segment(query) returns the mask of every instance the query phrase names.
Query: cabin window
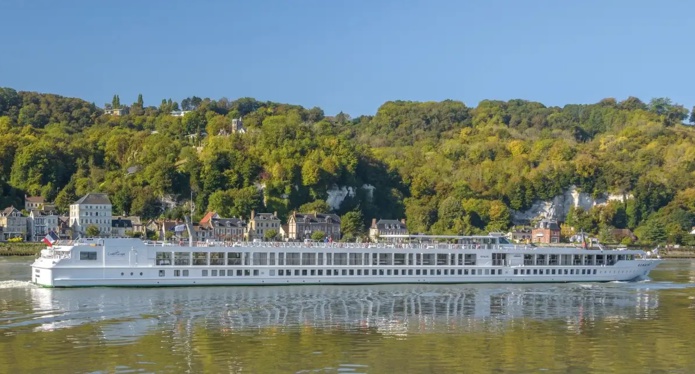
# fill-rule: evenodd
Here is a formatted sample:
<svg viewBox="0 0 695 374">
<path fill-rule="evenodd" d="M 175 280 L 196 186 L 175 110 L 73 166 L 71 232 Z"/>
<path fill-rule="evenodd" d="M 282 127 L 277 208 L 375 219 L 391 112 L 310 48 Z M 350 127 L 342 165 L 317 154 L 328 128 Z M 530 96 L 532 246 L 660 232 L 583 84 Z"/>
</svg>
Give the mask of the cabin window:
<svg viewBox="0 0 695 374">
<path fill-rule="evenodd" d="M 506 254 L 504 253 L 493 253 L 492 256 L 492 265 L 495 266 L 503 266 L 505 263 L 506 258 Z"/>
<path fill-rule="evenodd" d="M 457 265 L 463 265 L 464 261 L 463 263 L 463 254 L 459 253 L 458 255 L 457 253 Z"/>
<path fill-rule="evenodd" d="M 187 277 L 188 275 L 189 277 L 189 270 L 183 270 L 183 276 Z"/>
<path fill-rule="evenodd" d="M 164 277 L 165 275 L 165 270 L 159 270 L 159 277 Z"/>
<path fill-rule="evenodd" d="M 326 265 L 332 266 L 330 265 L 334 264 L 332 262 L 332 253 L 326 253 Z"/>
<path fill-rule="evenodd" d="M 525 254 L 524 257 L 524 265 L 533 265 L 534 261 L 533 260 L 533 255 L 529 254 Z"/>
<path fill-rule="evenodd" d="M 427 266 L 428 265 L 435 265 L 436 261 L 435 254 L 431 253 L 427 253 L 429 254 L 423 254 L 423 265 Z"/>
<path fill-rule="evenodd" d="M 193 252 L 193 265 L 208 265 L 207 253 L 205 252 Z"/>
<path fill-rule="evenodd" d="M 513 272 L 514 275 L 517 275 L 518 273 L 518 269 L 514 269 Z"/>
<path fill-rule="evenodd" d="M 279 269 L 278 271 L 278 275 L 280 276 L 284 276 L 284 271 L 283 269 Z"/>
<path fill-rule="evenodd" d="M 312 253 L 304 252 L 303 254 L 302 252 L 302 257 L 301 262 L 302 260 L 302 265 L 312 265 L 310 266 L 316 265 L 316 253 Z"/>
<path fill-rule="evenodd" d="M 286 265 L 291 265 L 289 266 L 296 265 L 300 265 L 300 253 L 296 252 L 289 252 L 287 253 L 286 254 Z"/>
<path fill-rule="evenodd" d="M 317 255 L 318 266 L 319 265 L 323 265 L 324 263 L 324 256 L 323 252 L 319 252 Z"/>
<path fill-rule="evenodd" d="M 438 265 L 448 265 L 447 261 L 448 259 L 448 254 L 444 254 L 440 253 L 436 255 L 437 266 Z"/>
<path fill-rule="evenodd" d="M 189 252 L 174 252 L 174 264 L 177 265 L 190 265 L 190 257 L 191 253 Z"/>
<path fill-rule="evenodd" d="M 573 258 L 573 265 L 581 265 L 582 263 L 581 258 L 583 257 L 580 255 L 574 255 Z"/>
<path fill-rule="evenodd" d="M 180 274 L 180 270 L 174 270 L 174 276 L 179 277 L 181 273 Z"/>
<path fill-rule="evenodd" d="M 279 251 L 277 259 L 277 264 L 280 265 L 284 265 L 284 253 Z"/>
<path fill-rule="evenodd" d="M 171 252 L 157 252 L 156 255 L 156 265 L 171 265 L 172 263 L 172 256 Z"/>
<path fill-rule="evenodd" d="M 266 265 L 268 264 L 267 253 L 263 252 L 264 253 L 253 253 L 253 265 Z"/>
<path fill-rule="evenodd" d="M 253 271 L 253 275 L 255 276 L 259 276 L 259 271 L 258 269 L 254 269 Z"/>
<path fill-rule="evenodd" d="M 392 254 L 390 253 L 380 253 L 379 256 L 379 265 L 392 265 Z"/>
<path fill-rule="evenodd" d="M 224 252 L 211 252 L 210 255 L 210 265 L 224 265 Z"/>
<path fill-rule="evenodd" d="M 404 265 L 405 263 L 405 254 L 403 253 L 397 253 L 395 254 L 394 255 L 394 265 Z"/>
<path fill-rule="evenodd" d="M 320 269 L 317 271 L 317 275 L 320 276 L 324 275 L 323 274 L 323 270 L 321 269 Z"/>
<path fill-rule="evenodd" d="M 270 269 L 272 270 L 269 270 L 269 276 L 275 276 L 276 272 L 274 269 Z"/>
<path fill-rule="evenodd" d="M 354 271 L 353 269 L 349 269 L 349 274 L 350 276 L 354 276 L 355 274 L 354 275 Z"/>
<path fill-rule="evenodd" d="M 300 276 L 300 272 L 299 269 L 295 269 L 294 271 L 294 275 L 296 276 Z"/>
<path fill-rule="evenodd" d="M 202 276 L 208 276 L 208 270 L 202 270 Z M 212 274 L 215 275 L 217 274 Z"/>
<path fill-rule="evenodd" d="M 465 254 L 464 265 L 468 265 L 471 266 L 476 265 L 476 254 Z"/>
<path fill-rule="evenodd" d="M 211 276 L 217 276 L 217 272 L 219 271 L 215 270 L 211 270 Z M 207 275 L 207 270 L 203 270 L 203 274 L 206 275 Z"/>
<path fill-rule="evenodd" d="M 554 265 L 558 265 L 558 255 L 551 255 L 553 254 L 549 255 L 549 265 L 553 266 Z"/>
<path fill-rule="evenodd" d="M 96 251 L 80 251 L 80 260 L 97 260 L 97 255 Z"/>
<path fill-rule="evenodd" d="M 394 275 L 399 275 L 399 270 L 398 269 L 394 269 Z"/>
<path fill-rule="evenodd" d="M 362 265 L 362 254 L 360 253 L 350 253 L 349 256 L 349 265 Z"/>
<path fill-rule="evenodd" d="M 536 265 L 546 265 L 546 256 L 543 254 L 540 254 L 536 255 Z"/>
<path fill-rule="evenodd" d="M 232 252 L 228 253 L 227 265 L 229 265 L 238 266 L 242 264 L 242 253 L 240 252 Z"/>
<path fill-rule="evenodd" d="M 316 271 L 315 269 L 311 269 L 310 274 L 311 276 L 315 276 L 316 275 Z"/>
<path fill-rule="evenodd" d="M 220 270 L 219 272 L 219 276 L 225 276 L 225 270 Z M 233 276 L 233 270 L 228 270 L 227 273 L 228 276 Z"/>
<path fill-rule="evenodd" d="M 408 275 L 412 276 L 413 274 L 413 269 L 408 269 Z"/>
<path fill-rule="evenodd" d="M 244 275 L 243 274 L 242 270 L 238 269 L 236 272 L 236 275 L 240 277 L 240 276 Z"/>
<path fill-rule="evenodd" d="M 334 253 L 334 265 L 347 265 L 347 253 Z"/>
<path fill-rule="evenodd" d="M 596 269 L 593 269 L 593 273 L 594 275 L 598 272 L 597 271 Z"/>
</svg>

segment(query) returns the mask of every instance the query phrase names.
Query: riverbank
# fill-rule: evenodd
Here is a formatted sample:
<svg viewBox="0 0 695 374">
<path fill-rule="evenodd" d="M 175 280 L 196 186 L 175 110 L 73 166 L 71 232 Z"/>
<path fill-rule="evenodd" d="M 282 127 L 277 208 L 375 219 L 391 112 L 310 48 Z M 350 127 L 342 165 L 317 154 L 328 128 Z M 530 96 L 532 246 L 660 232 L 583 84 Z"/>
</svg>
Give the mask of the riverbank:
<svg viewBox="0 0 695 374">
<path fill-rule="evenodd" d="M 660 252 L 659 255 L 663 258 L 670 258 L 674 259 L 681 258 L 687 259 L 685 258 L 695 258 L 695 249 L 689 249 L 685 250 L 665 250 Z"/>
<path fill-rule="evenodd" d="M 37 255 L 40 251 L 46 247 L 46 245 L 42 243 L 0 243 L 0 256 L 33 256 Z"/>
</svg>

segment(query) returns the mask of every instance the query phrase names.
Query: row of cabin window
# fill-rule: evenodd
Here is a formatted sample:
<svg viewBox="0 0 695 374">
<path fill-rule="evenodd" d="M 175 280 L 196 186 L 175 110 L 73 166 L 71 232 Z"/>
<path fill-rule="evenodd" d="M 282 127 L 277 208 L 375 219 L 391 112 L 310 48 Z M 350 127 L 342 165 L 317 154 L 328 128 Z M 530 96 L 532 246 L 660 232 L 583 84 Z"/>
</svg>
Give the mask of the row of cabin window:
<svg viewBox="0 0 695 374">
<path fill-rule="evenodd" d="M 367 276 L 372 275 L 374 276 L 423 275 L 502 275 L 502 269 L 325 269 L 325 274 L 323 269 L 279 269 L 276 276 Z M 514 269 L 513 274 L 518 275 L 593 275 L 597 274 L 597 269 Z M 202 270 L 202 276 L 235 276 L 256 276 L 260 276 L 258 268 L 251 270 L 247 269 L 225 270 L 222 269 L 218 270 Z M 174 276 L 189 276 L 189 270 L 177 270 L 174 270 Z M 268 274 L 275 277 L 276 269 L 271 269 Z M 159 270 L 159 277 L 165 276 L 165 270 Z"/>
<path fill-rule="evenodd" d="M 556 265 L 573 265 L 577 266 L 608 265 L 613 265 L 618 261 L 634 259 L 634 255 L 630 254 L 624 255 L 605 255 L 601 254 L 591 255 L 574 255 L 570 254 L 564 255 L 548 254 L 524 254 L 524 258 L 523 261 L 524 265 L 538 265 L 543 266 L 547 265 L 551 266 Z M 493 253 L 493 263 L 495 258 Z"/>
<path fill-rule="evenodd" d="M 415 276 L 426 275 L 502 275 L 502 269 L 277 269 L 279 270 L 271 269 L 268 276 L 302 276 L 369 276 L 370 274 L 374 276 L 406 275 Z M 242 269 L 228 270 L 220 269 L 218 270 L 202 270 L 201 274 L 203 277 L 226 276 L 259 276 L 259 269 Z M 177 270 L 174 270 L 174 276 L 189 276 L 189 270 Z M 159 277 L 165 276 L 165 270 L 159 270 Z"/>
<path fill-rule="evenodd" d="M 460 265 L 472 266 L 476 265 L 476 254 L 440 254 L 431 253 L 427 254 L 413 253 L 348 253 L 316 252 L 272 252 L 268 253 L 262 252 L 249 253 L 238 252 L 156 252 L 156 265 L 181 265 L 186 266 L 191 264 L 195 266 L 220 265 L 237 266 L 242 265 L 272 265 L 288 266 L 307 265 L 311 266 L 318 265 L 355 265 L 359 266 L 368 265 L 384 265 L 388 266 L 415 265 L 430 266 L 434 265 L 453 266 Z"/>
<path fill-rule="evenodd" d="M 513 274 L 516 275 L 581 275 L 586 275 L 597 274 L 597 269 L 570 269 L 564 268 L 566 269 L 514 269 Z"/>
</svg>

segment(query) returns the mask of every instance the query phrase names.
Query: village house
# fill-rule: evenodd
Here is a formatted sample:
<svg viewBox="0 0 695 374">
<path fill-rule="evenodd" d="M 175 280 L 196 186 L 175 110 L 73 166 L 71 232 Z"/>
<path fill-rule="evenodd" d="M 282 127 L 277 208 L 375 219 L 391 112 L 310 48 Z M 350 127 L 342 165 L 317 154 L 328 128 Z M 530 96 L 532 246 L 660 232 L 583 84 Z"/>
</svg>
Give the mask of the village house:
<svg viewBox="0 0 695 374">
<path fill-rule="evenodd" d="M 528 229 L 517 229 L 511 231 L 506 234 L 506 238 L 513 243 L 532 243 L 532 230 Z"/>
<path fill-rule="evenodd" d="M 86 237 L 86 229 L 90 226 L 96 226 L 99 230 L 99 236 L 109 236 L 112 230 L 112 205 L 107 194 L 101 193 L 88 193 L 73 204 L 70 205 L 70 225 L 73 231 L 73 238 L 79 236 Z"/>
<path fill-rule="evenodd" d="M 19 210 L 12 206 L 4 209 L 0 214 L 0 225 L 3 229 L 2 239 L 6 240 L 19 237 L 26 241 L 27 237 L 27 217 L 22 214 Z"/>
<path fill-rule="evenodd" d="M 132 222 L 130 219 L 118 217 L 113 217 L 111 222 L 112 226 L 110 233 L 111 237 L 129 237 L 128 233 L 133 233 L 133 227 Z"/>
<path fill-rule="evenodd" d="M 372 223 L 369 229 L 369 236 L 371 240 L 375 242 L 379 241 L 379 236 L 384 235 L 408 235 L 408 233 L 405 222 L 405 219 L 400 220 L 390 219 L 379 219 L 373 218 Z"/>
<path fill-rule="evenodd" d="M 246 236 L 247 240 L 258 239 L 266 240 L 266 233 L 273 229 L 277 236 L 280 234 L 281 224 L 281 220 L 277 217 L 277 212 L 269 213 L 256 213 L 252 209 L 247 229 Z"/>
<path fill-rule="evenodd" d="M 24 198 L 25 206 L 25 210 L 27 211 L 38 210 L 43 210 L 44 198 L 40 196 L 29 196 L 25 195 L 25 200 Z"/>
<path fill-rule="evenodd" d="M 313 233 L 321 231 L 331 240 L 336 241 L 340 239 L 340 226 L 341 222 L 340 217 L 335 214 L 313 213 L 299 213 L 293 212 L 288 218 L 289 240 L 304 240 L 311 239 Z"/>
<path fill-rule="evenodd" d="M 532 239 L 533 243 L 551 244 L 552 243 L 560 243 L 560 228 L 556 220 L 542 219 L 532 231 Z"/>
<path fill-rule="evenodd" d="M 199 234 L 197 239 L 203 241 L 210 239 L 217 241 L 239 241 L 243 239 L 247 225 L 245 221 L 240 218 L 233 217 L 231 218 L 222 218 L 215 212 L 209 212 L 200 220 L 198 227 Z"/>
<path fill-rule="evenodd" d="M 27 219 L 28 236 L 30 241 L 41 241 L 48 233 L 52 231 L 58 234 L 60 228 L 58 216 L 52 212 L 47 212 L 37 209 L 31 210 Z"/>
</svg>

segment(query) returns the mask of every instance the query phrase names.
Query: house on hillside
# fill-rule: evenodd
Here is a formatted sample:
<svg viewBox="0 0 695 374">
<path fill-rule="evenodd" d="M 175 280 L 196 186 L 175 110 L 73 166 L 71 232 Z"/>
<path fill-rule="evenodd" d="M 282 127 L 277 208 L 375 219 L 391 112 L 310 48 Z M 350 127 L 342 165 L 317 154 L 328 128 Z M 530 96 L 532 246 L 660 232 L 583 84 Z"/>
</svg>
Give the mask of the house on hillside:
<svg viewBox="0 0 695 374">
<path fill-rule="evenodd" d="M 258 239 L 264 239 L 267 232 L 271 230 L 274 230 L 276 234 L 280 235 L 281 221 L 277 216 L 277 212 L 269 213 L 256 213 L 252 209 L 247 229 L 247 234 L 246 236 L 247 240 Z"/>
<path fill-rule="evenodd" d="M 47 212 L 37 209 L 31 210 L 27 219 L 28 236 L 30 241 L 41 241 L 48 233 L 52 231 L 58 234 L 60 230 L 59 218 L 54 212 Z"/>
<path fill-rule="evenodd" d="M 311 239 L 312 234 L 319 231 L 324 233 L 331 240 L 336 241 L 340 239 L 340 226 L 341 222 L 340 217 L 335 214 L 315 213 L 301 213 L 293 212 L 288 218 L 289 240 L 302 240 Z"/>
<path fill-rule="evenodd" d="M 202 241 L 210 239 L 210 240 L 221 241 L 241 241 L 244 237 L 247 225 L 245 221 L 240 218 L 233 217 L 231 218 L 226 218 L 220 217 L 215 211 L 206 213 L 199 223 L 199 235 L 198 239 Z"/>
<path fill-rule="evenodd" d="M 400 220 L 390 219 L 379 219 L 373 218 L 372 223 L 369 229 L 369 236 L 372 241 L 376 242 L 379 240 L 379 236 L 384 235 L 408 235 L 408 233 L 405 222 L 405 219 Z"/>
<path fill-rule="evenodd" d="M 87 227 L 94 225 L 99 229 L 99 236 L 110 236 L 112 229 L 112 205 L 107 194 L 101 193 L 88 193 L 73 204 L 70 205 L 70 225 L 73 231 L 73 238 L 80 236 L 85 237 Z"/>
<path fill-rule="evenodd" d="M 556 243 L 560 243 L 560 229 L 559 225 L 556 220 L 542 219 L 532 231 L 532 239 L 533 243 L 542 243 L 547 244 Z"/>
<path fill-rule="evenodd" d="M 6 240 L 13 238 L 19 237 L 26 241 L 27 237 L 27 217 L 22 214 L 22 212 L 12 206 L 4 209 L 0 214 L 0 225 L 3 229 L 2 239 Z"/>
</svg>

